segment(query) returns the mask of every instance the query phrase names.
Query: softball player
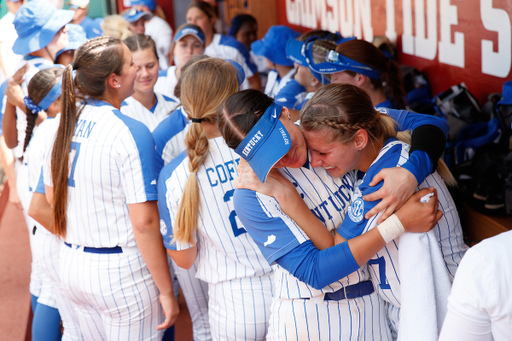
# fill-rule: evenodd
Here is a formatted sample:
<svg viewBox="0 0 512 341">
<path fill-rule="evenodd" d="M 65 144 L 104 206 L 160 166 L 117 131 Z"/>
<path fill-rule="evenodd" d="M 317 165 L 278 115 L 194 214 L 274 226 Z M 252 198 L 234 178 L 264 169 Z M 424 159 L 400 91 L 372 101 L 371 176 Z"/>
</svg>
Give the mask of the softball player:
<svg viewBox="0 0 512 341">
<path fill-rule="evenodd" d="M 41 269 L 42 286 L 35 310 L 32 331 L 34 340 L 60 340 L 61 334 L 61 317 L 63 321 L 65 340 L 82 340 L 75 314 L 68 299 L 64 298 L 58 274 L 59 262 L 59 249 L 60 243 L 57 238 L 39 223 L 34 221 L 33 237 L 34 251 L 33 255 Z M 25 99 L 28 123 L 24 149 L 24 161 L 28 169 L 28 187 L 31 201 L 37 190 L 43 193 L 38 195 L 44 196 L 44 184 L 40 186 L 41 171 L 44 161 L 45 143 L 54 125 L 58 126 L 58 121 L 53 120 L 60 110 L 58 100 L 62 92 L 62 68 L 53 68 L 40 71 L 31 79 L 28 88 L 29 95 Z M 37 115 L 40 110 L 44 110 L 48 116 L 39 126 L 35 134 L 31 137 Z M 31 216 L 30 208 L 27 213 Z"/>
<path fill-rule="evenodd" d="M 352 84 L 365 90 L 370 96 L 375 107 L 380 107 L 398 109 L 405 109 L 406 105 L 404 101 L 406 94 L 404 88 L 403 80 L 399 66 L 394 60 L 390 59 L 380 50 L 372 44 L 363 40 L 352 39 L 341 43 L 334 50 L 330 50 L 317 44 L 309 44 L 307 54 L 311 56 L 316 55 L 315 58 L 309 58 L 309 66 L 311 70 L 323 74 L 330 75 L 331 83 L 346 84 Z M 386 97 L 388 93 L 390 97 Z"/>
<path fill-rule="evenodd" d="M 60 252 L 60 273 L 64 294 L 71 299 L 77 311 L 81 330 L 86 340 L 160 340 L 163 330 L 173 324 L 179 312 L 177 302 L 173 292 L 170 273 L 158 226 L 156 182 L 153 164 L 154 156 L 154 145 L 149 131 L 143 124 L 124 115 L 119 111 L 122 101 L 132 94 L 136 71 L 129 49 L 116 38 L 100 37 L 89 40 L 76 51 L 74 63 L 65 69 L 63 79 L 62 119 L 51 150 L 47 154 L 45 177 L 46 196 L 53 207 L 52 224 L 55 234 L 64 239 Z M 77 89 L 88 97 L 77 109 L 75 93 Z M 72 78 L 73 69 L 76 70 L 76 79 Z M 163 309 L 163 316 L 158 299 Z"/>
<path fill-rule="evenodd" d="M 196 277 L 197 269 L 197 258 L 196 261 L 190 269 L 184 269 L 178 266 L 172 261 L 173 270 L 181 285 L 182 292 L 185 298 L 192 322 L 194 340 L 198 341 L 207 340 L 211 340 L 211 333 L 208 318 L 208 284 Z M 187 134 L 190 127 L 190 121 L 181 105 L 176 110 L 163 120 L 153 132 L 153 136 L 155 143 L 156 156 L 155 163 L 157 170 L 158 175 L 163 167 L 170 162 L 186 149 L 185 140 Z M 188 67 L 197 61 L 208 58 L 210 58 L 204 55 L 198 55 L 192 57 L 181 69 L 181 75 L 185 72 Z M 175 93 L 180 97 L 181 77 L 176 86 Z"/>
<path fill-rule="evenodd" d="M 197 26 L 193 24 L 183 24 L 178 28 L 174 38 L 174 44 L 172 50 L 172 54 L 174 58 L 175 65 L 169 67 L 167 70 L 160 72 L 155 88 L 156 91 L 174 99 L 174 100 L 179 101 L 179 99 L 174 90 L 181 75 L 182 67 L 194 56 L 203 54 L 205 45 L 205 39 L 202 30 Z"/>
<path fill-rule="evenodd" d="M 315 235 L 321 235 L 322 231 L 308 232 L 306 228 L 307 235 L 282 213 L 276 201 L 271 198 L 248 191 L 236 191 L 235 202 L 237 213 L 269 263 L 277 262 L 274 268 L 276 275 L 276 300 L 272 306 L 271 339 L 300 339 L 307 335 L 312 339 L 380 339 L 387 339 L 391 337 L 382 302 L 373 291 L 373 286 L 368 284 L 369 276 L 364 260 L 355 262 L 348 257 L 346 263 L 341 262 L 343 252 L 330 250 L 331 253 L 342 252 L 338 259 L 333 255 L 314 264 L 326 266 L 312 277 L 304 276 L 305 272 L 297 272 L 299 262 L 305 259 L 303 248 L 310 247 L 309 237 L 318 247 L 321 243 Z M 262 180 L 272 167 L 288 167 L 280 169 L 282 174 L 291 181 L 312 212 L 331 230 L 340 225 L 350 201 L 354 180 L 354 175 L 348 174 L 340 178 L 332 178 L 325 169 L 311 167 L 307 159 L 306 145 L 298 127 L 283 117 L 280 121 L 284 124 L 283 130 L 275 128 L 273 137 L 266 137 L 264 130 L 273 125 L 265 123 L 255 127 L 263 113 L 271 120 L 279 117 L 281 112 L 287 113 L 286 109 L 281 110 L 267 96 L 255 91 L 244 91 L 229 98 L 219 113 L 219 127 L 229 146 L 233 148 L 248 161 Z M 407 118 L 407 113 L 401 113 L 400 127 L 409 130 L 412 117 Z M 270 147 L 250 147 L 259 140 L 269 141 Z M 286 152 L 279 151 L 279 140 L 287 141 Z M 241 143 L 241 135 L 250 130 L 250 134 Z M 351 293 L 348 297 L 356 300 L 344 300 L 346 289 Z M 336 264 L 330 265 L 330 258 L 337 259 Z M 332 236 L 326 234 L 332 245 Z M 303 264 L 315 261 L 311 258 Z M 305 245 L 295 251 L 299 244 Z M 353 275 L 343 277 L 357 270 Z M 368 259 L 374 254 L 366 254 Z"/>
<path fill-rule="evenodd" d="M 235 61 L 242 66 L 247 79 L 242 85 L 242 89 L 252 88 L 253 89 L 261 89 L 261 82 L 257 68 L 245 46 L 233 37 L 215 33 L 214 27 L 217 17 L 213 8 L 208 2 L 202 1 L 194 1 L 189 6 L 186 13 L 186 19 L 187 23 L 193 23 L 200 27 L 204 34 L 205 38 L 205 48 L 204 53 L 209 56 L 220 58 L 226 60 L 231 60 Z"/>
<path fill-rule="evenodd" d="M 510 327 L 512 323 L 512 297 L 508 294 L 512 277 L 508 263 L 511 257 L 512 230 L 482 241 L 468 250 L 461 262 L 454 280 L 451 293 L 448 300 L 448 310 L 439 339 L 441 341 L 457 341 L 510 340 Z"/>
<path fill-rule="evenodd" d="M 376 218 L 366 219 L 365 214 L 379 202 L 363 200 L 363 196 L 378 190 L 381 185 L 369 186 L 373 178 L 382 168 L 400 167 L 408 160 L 410 146 L 393 138 L 396 134 L 395 123 L 390 117 L 374 110 L 369 96 L 351 86 L 337 85 L 333 84 L 320 89 L 302 111 L 301 126 L 311 152 L 311 163 L 313 167 L 324 167 L 333 176 L 340 176 L 355 169 L 365 173 L 359 175 L 355 184 L 352 202 L 348 210 L 349 219 L 345 219 L 338 232 L 345 239 L 354 238 L 376 226 Z M 419 184 L 418 188 L 433 187 L 437 189 L 439 196 L 439 205 L 444 214 L 442 218 L 434 229 L 451 282 L 467 248 L 464 243 L 460 222 L 455 205 L 441 177 L 435 172 Z M 374 282 L 381 297 L 390 304 L 388 312 L 394 334 L 398 333 L 400 317 L 400 279 L 398 263 L 398 245 L 392 240 L 368 262 Z M 456 180 L 446 171 L 445 181 L 450 184 L 454 184 Z M 445 165 L 441 164 L 439 169 L 447 170 Z M 385 113 L 389 110 L 382 109 Z"/>
<path fill-rule="evenodd" d="M 265 57 L 267 61 L 267 65 L 270 70 L 264 92 L 267 95 L 278 100 L 276 96 L 285 85 L 292 80 L 295 73 L 293 62 L 287 58 L 285 50 L 286 42 L 290 39 L 299 37 L 299 33 L 285 26 L 272 26 L 261 40 L 254 41 L 251 45 L 251 50 L 254 54 Z M 286 102 L 286 97 L 285 99 L 280 102 Z"/>
<path fill-rule="evenodd" d="M 53 66 L 56 53 L 68 44 L 66 24 L 72 20 L 74 12 L 65 10 L 59 10 L 47 2 L 42 0 L 27 3 L 20 7 L 13 22 L 18 35 L 13 47 L 13 52 L 20 55 L 24 55 L 22 67 L 18 66 L 19 71 L 24 72 L 24 76 L 15 77 L 11 81 L 24 79 L 21 85 L 23 95 L 9 98 L 9 104 L 5 95 L 3 99 L 3 112 L 2 128 L 6 144 L 10 148 L 12 148 L 16 161 L 15 166 L 17 181 L 17 190 L 23 210 L 29 232 L 32 255 L 35 252 L 32 241 L 34 224 L 33 220 L 27 216 L 27 212 L 30 201 L 30 193 L 27 185 L 28 181 L 28 171 L 24 163 L 19 161 L 23 154 L 27 123 L 26 108 L 22 97 L 28 95 L 27 87 L 32 77 L 41 69 Z M 36 302 L 41 290 L 40 268 L 33 258 L 32 265 L 30 291 L 33 296 L 32 302 Z M 41 115 L 42 119 L 46 115 Z"/>
<path fill-rule="evenodd" d="M 267 333 L 269 308 L 272 297 L 272 282 L 271 269 L 251 239 L 237 220 L 232 201 L 238 158 L 225 144 L 219 133 L 215 120 L 218 109 L 226 97 L 238 90 L 239 83 L 232 65 L 218 58 L 209 58 L 194 63 L 183 76 L 181 101 L 192 122 L 186 138 L 187 154 L 183 153 L 163 168 L 159 178 L 159 206 L 161 214 L 161 229 L 168 252 L 180 267 L 189 268 L 198 257 L 197 277 L 209 284 L 209 321 L 213 340 L 263 340 Z"/>
<path fill-rule="evenodd" d="M 158 78 L 159 64 L 155 44 L 151 37 L 141 34 L 129 37 L 123 41 L 131 51 L 134 62 L 138 68 L 137 75 L 134 85 L 135 93 L 124 101 L 121 107 L 121 112 L 126 115 L 145 124 L 151 132 L 155 129 L 158 124 L 174 110 L 177 104 L 175 100 L 154 91 L 154 87 Z"/>
</svg>

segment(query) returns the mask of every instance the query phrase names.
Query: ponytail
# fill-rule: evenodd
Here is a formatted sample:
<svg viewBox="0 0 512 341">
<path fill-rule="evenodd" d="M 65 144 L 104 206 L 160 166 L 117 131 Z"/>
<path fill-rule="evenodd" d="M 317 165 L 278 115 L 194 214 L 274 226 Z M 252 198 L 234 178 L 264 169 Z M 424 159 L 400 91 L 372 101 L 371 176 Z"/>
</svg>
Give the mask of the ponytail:
<svg viewBox="0 0 512 341">
<path fill-rule="evenodd" d="M 53 197 L 52 224 L 56 235 L 63 238 L 66 236 L 66 230 L 67 224 L 66 217 L 68 197 L 69 158 L 71 146 L 71 140 L 76 126 L 77 118 L 77 113 L 75 89 L 73 78 L 73 65 L 71 64 L 66 67 L 63 75 L 62 92 L 63 92 L 62 101 L 61 119 L 53 148 L 51 159 L 51 164 L 54 196 Z"/>
<path fill-rule="evenodd" d="M 120 40 L 112 37 L 98 37 L 89 40 L 78 48 L 75 54 L 74 62 L 67 66 L 63 74 L 61 110 L 61 118 L 51 157 L 51 165 L 53 185 L 53 199 L 52 222 L 55 234 L 65 238 L 67 225 L 66 217 L 68 198 L 69 157 L 71 148 L 71 142 L 78 119 L 81 111 L 77 111 L 76 103 L 77 99 L 76 90 L 82 95 L 95 99 L 101 99 L 107 90 L 106 86 L 108 77 L 112 74 L 121 75 L 124 62 L 122 44 Z M 73 79 L 73 70 L 76 70 L 76 77 Z"/>
<path fill-rule="evenodd" d="M 402 75 L 401 70 L 397 62 L 389 58 L 387 62 L 386 72 L 382 74 L 380 82 L 385 85 L 384 88 L 386 95 L 390 97 L 392 103 L 396 105 L 397 109 L 406 109 L 406 96 L 403 79 Z"/>
<path fill-rule="evenodd" d="M 203 122 L 212 124 L 216 122 L 217 111 L 228 97 L 239 89 L 236 73 L 231 64 L 218 58 L 208 58 L 196 62 L 191 65 L 182 77 L 181 90 L 181 99 L 184 110 L 192 121 L 191 126 L 185 138 L 185 143 L 189 160 L 188 165 L 190 175 L 187 180 L 178 209 L 173 232 L 175 241 L 185 242 L 190 244 L 194 244 L 194 234 L 197 229 L 200 209 L 200 190 L 197 178 L 197 174 L 207 157 L 209 146 L 208 138 L 202 126 Z"/>
</svg>

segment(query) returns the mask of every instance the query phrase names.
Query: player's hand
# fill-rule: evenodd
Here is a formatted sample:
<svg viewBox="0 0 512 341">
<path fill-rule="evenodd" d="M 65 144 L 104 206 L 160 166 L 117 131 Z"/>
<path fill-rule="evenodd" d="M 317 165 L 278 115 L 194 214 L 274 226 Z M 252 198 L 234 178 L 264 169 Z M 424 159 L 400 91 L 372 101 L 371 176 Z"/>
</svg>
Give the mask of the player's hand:
<svg viewBox="0 0 512 341">
<path fill-rule="evenodd" d="M 16 84 L 20 85 L 23 83 L 25 74 L 28 70 L 30 65 L 26 64 L 20 68 L 15 72 L 11 78 L 11 80 L 15 82 Z"/>
<path fill-rule="evenodd" d="M 244 163 L 240 162 L 238 169 L 239 175 L 235 182 L 235 188 L 241 188 L 250 189 L 269 196 L 275 197 L 279 202 L 289 194 L 296 192 L 295 188 L 291 182 L 287 179 L 276 169 L 271 169 L 266 178 L 265 183 L 262 183 L 249 165 L 244 160 Z"/>
<path fill-rule="evenodd" d="M 437 223 L 443 214 L 442 211 L 438 210 L 438 202 L 437 191 L 433 188 L 425 188 L 415 193 L 396 213 L 395 213 L 402 223 L 402 224 L 407 232 L 421 233 L 430 231 Z M 420 199 L 429 193 L 433 193 L 428 202 L 426 203 L 421 202 Z"/>
<path fill-rule="evenodd" d="M 157 330 L 167 329 L 175 323 L 177 318 L 179 314 L 179 306 L 176 298 L 173 293 L 169 295 L 165 295 L 161 294 L 160 295 L 159 299 L 162 306 L 164 317 L 165 315 L 165 321 L 157 326 Z"/>
<path fill-rule="evenodd" d="M 412 195 L 418 186 L 417 181 L 413 174 L 406 169 L 399 167 L 382 169 L 372 180 L 369 186 L 376 186 L 379 182 L 384 181 L 383 185 L 378 191 L 364 196 L 362 200 L 369 201 L 375 201 L 381 199 L 383 200 L 379 203 L 365 215 L 365 219 L 369 219 L 383 210 L 386 210 L 379 219 L 377 224 L 380 224 L 390 216 L 404 204 Z"/>
<path fill-rule="evenodd" d="M 11 78 L 11 79 L 8 80 L 7 85 L 5 90 L 5 94 L 9 103 L 16 107 L 20 107 L 24 106 L 24 94 L 22 89 L 20 85 L 16 81 Z"/>
</svg>

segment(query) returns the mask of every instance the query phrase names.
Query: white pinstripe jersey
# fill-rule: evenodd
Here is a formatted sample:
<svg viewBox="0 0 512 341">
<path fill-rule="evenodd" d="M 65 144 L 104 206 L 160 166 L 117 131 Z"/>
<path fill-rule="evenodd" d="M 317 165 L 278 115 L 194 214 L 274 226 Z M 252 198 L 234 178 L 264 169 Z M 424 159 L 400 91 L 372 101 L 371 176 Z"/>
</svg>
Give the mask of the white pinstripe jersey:
<svg viewBox="0 0 512 341">
<path fill-rule="evenodd" d="M 24 161 L 28 167 L 28 184 L 27 182 L 28 189 L 31 193 L 35 192 L 40 178 L 42 168 L 45 164 L 45 155 L 48 142 L 56 131 L 60 121 L 60 114 L 58 114 L 55 119 L 49 117 L 39 124 L 38 128 L 32 137 L 24 155 Z"/>
<path fill-rule="evenodd" d="M 204 54 L 213 57 L 221 58 L 225 60 L 229 59 L 235 61 L 241 65 L 245 73 L 246 78 L 242 84 L 240 89 L 247 89 L 249 86 L 247 79 L 253 76 L 257 72 L 257 68 L 248 51 L 245 46 L 233 37 L 215 33 L 212 42 L 204 49 Z"/>
<path fill-rule="evenodd" d="M 157 174 L 159 174 L 160 170 L 171 161 L 179 155 L 182 151 L 186 150 L 185 142 L 185 138 L 190 126 L 190 122 L 182 106 L 180 106 L 161 122 L 153 131 L 153 138 L 155 142 L 156 152 L 156 160 Z"/>
<path fill-rule="evenodd" d="M 176 70 L 177 66 L 171 66 L 166 70 L 159 72 L 159 76 L 157 81 L 154 87 L 154 92 L 162 94 L 173 99 L 177 102 L 180 100 L 174 95 L 174 90 L 178 81 L 176 74 Z"/>
<path fill-rule="evenodd" d="M 233 205 L 234 182 L 238 174 L 236 169 L 240 157 L 226 145 L 222 137 L 209 140 L 209 150 L 204 164 L 198 169 L 197 176 L 199 185 L 201 210 L 199 211 L 198 228 L 195 234 L 195 240 L 199 246 L 197 277 L 209 283 L 216 283 L 234 279 L 261 276 L 272 271 L 252 239 L 247 233 L 236 216 Z M 189 176 L 188 159 L 184 151 L 180 156 L 164 167 L 160 174 L 159 181 L 159 205 L 161 221 L 161 230 L 166 248 L 173 250 L 183 250 L 192 247 L 186 243 L 171 243 L 173 227 L 185 184 Z"/>
<path fill-rule="evenodd" d="M 275 260 L 286 254 L 291 250 L 309 239 L 302 229 L 283 212 L 274 198 L 252 191 L 244 190 L 246 195 L 235 195 L 235 205 L 239 216 L 243 216 L 241 210 L 248 213 L 243 215 L 244 217 L 257 215 L 260 217 L 243 222 L 269 263 L 273 265 L 275 273 L 275 297 L 280 298 L 303 298 L 319 296 L 323 293 L 334 292 L 345 286 L 355 284 L 369 279 L 369 274 L 365 265 L 355 272 L 320 290 L 315 289 L 291 275 L 288 271 L 277 264 Z M 309 169 L 309 162 L 306 167 L 298 168 L 283 168 L 279 171 L 294 184 L 304 201 L 319 220 L 331 231 L 339 226 L 343 221 L 347 207 L 350 203 L 355 177 L 355 172 L 349 173 L 340 178 L 332 178 L 324 168 Z"/>
<path fill-rule="evenodd" d="M 128 209 L 128 204 L 140 203 L 157 199 L 157 190 L 154 166 L 154 143 L 148 128 L 141 123 L 124 115 L 109 104 L 101 101 L 90 100 L 83 107 L 72 138 L 69 162 L 67 224 L 66 242 L 83 246 L 98 247 L 132 247 L 136 245 Z M 47 153 L 45 169 L 45 185 L 52 186 L 50 165 L 51 148 Z"/>
<path fill-rule="evenodd" d="M 381 187 L 382 183 L 373 187 L 368 186 L 371 180 L 381 169 L 403 165 L 408 159 L 410 146 L 394 139 L 389 139 L 384 146 L 376 159 L 365 174 L 360 174 L 361 179 L 356 182 L 352 203 L 347 213 L 348 218 L 338 230 L 341 235 L 348 239 L 358 236 L 375 227 L 379 216 L 375 216 L 368 220 L 364 219 L 364 215 L 381 201 L 368 202 L 363 200 L 362 196 L 375 192 Z M 440 246 L 451 281 L 452 281 L 458 266 L 467 248 L 463 241 L 462 231 L 456 207 L 442 178 L 435 172 L 429 176 L 418 186 L 418 190 L 431 186 L 437 189 L 439 204 L 439 209 L 443 211 L 443 216 L 434 229 L 434 233 L 439 240 Z M 398 246 L 395 241 L 391 241 L 368 262 L 374 283 L 383 299 L 400 308 L 400 279 L 398 263 Z"/>
<path fill-rule="evenodd" d="M 177 106 L 177 102 L 173 99 L 159 93 L 155 92 L 155 94 L 157 101 L 153 107 L 149 110 L 141 104 L 141 103 L 131 96 L 124 101 L 121 106 L 121 112 L 125 115 L 145 124 L 151 132 L 157 127 L 159 123 L 169 115 Z"/>
</svg>

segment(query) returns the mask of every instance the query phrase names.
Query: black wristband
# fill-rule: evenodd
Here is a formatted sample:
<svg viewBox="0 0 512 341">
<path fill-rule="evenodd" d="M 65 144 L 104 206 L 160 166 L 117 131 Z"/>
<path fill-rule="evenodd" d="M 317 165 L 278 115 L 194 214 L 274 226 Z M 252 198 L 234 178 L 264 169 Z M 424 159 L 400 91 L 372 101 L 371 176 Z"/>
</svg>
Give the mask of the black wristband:
<svg viewBox="0 0 512 341">
<path fill-rule="evenodd" d="M 432 162 L 433 168 L 430 173 L 432 173 L 436 170 L 439 159 L 445 150 L 446 144 L 446 137 L 443 131 L 438 127 L 434 125 L 423 125 L 418 127 L 412 132 L 411 141 L 411 148 L 409 154 L 416 150 L 420 150 L 426 152 Z"/>
</svg>

